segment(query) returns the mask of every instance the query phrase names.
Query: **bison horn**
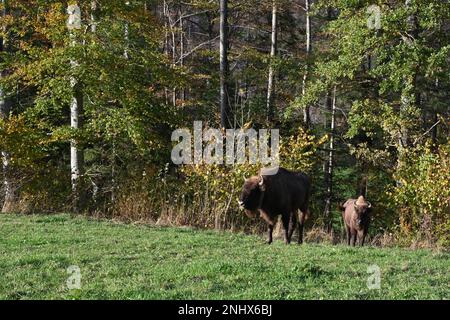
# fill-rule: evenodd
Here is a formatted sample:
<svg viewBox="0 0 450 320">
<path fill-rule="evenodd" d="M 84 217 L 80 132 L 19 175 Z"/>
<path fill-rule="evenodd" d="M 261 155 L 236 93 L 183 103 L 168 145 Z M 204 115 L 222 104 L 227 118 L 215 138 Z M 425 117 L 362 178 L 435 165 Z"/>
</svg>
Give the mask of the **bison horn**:
<svg viewBox="0 0 450 320">
<path fill-rule="evenodd" d="M 263 186 L 264 182 L 264 180 L 263 176 L 260 176 L 260 178 L 259 185 L 262 186 Z"/>
<path fill-rule="evenodd" d="M 266 189 L 266 187 L 264 182 L 264 178 L 261 174 L 260 178 L 259 185 L 258 183 L 260 190 L 264 192 Z"/>
<path fill-rule="evenodd" d="M 368 208 L 371 208 L 372 206 L 370 202 L 368 201 L 366 201 L 368 205 Z"/>
</svg>

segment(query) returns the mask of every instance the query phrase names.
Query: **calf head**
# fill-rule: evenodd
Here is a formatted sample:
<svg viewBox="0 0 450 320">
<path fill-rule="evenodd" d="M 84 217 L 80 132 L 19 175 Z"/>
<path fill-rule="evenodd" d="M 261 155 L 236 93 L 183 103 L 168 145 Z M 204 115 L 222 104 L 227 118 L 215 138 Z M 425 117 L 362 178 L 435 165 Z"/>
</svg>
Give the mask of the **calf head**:
<svg viewBox="0 0 450 320">
<path fill-rule="evenodd" d="M 355 221 L 358 227 L 364 226 L 367 222 L 369 218 L 370 213 L 372 209 L 371 203 L 365 200 L 363 196 L 360 196 L 354 203 Z"/>
<path fill-rule="evenodd" d="M 264 180 L 262 176 L 255 176 L 245 180 L 239 200 L 239 204 L 241 208 L 245 210 L 246 215 L 251 218 L 256 216 L 260 207 L 262 199 L 265 189 Z"/>
</svg>

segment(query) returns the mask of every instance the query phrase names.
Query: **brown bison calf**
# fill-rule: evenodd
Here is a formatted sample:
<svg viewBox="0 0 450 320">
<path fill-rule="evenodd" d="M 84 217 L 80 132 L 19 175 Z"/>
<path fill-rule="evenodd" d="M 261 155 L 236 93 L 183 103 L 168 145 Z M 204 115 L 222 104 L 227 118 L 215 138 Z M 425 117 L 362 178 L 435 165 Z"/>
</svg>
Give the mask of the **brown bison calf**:
<svg viewBox="0 0 450 320">
<path fill-rule="evenodd" d="M 303 173 L 292 172 L 282 168 L 279 168 L 276 174 L 264 174 L 263 172 L 258 176 L 254 176 L 245 180 L 238 204 L 244 209 L 247 216 L 254 217 L 259 213 L 261 218 L 267 222 L 268 226 L 268 244 L 272 243 L 272 235 L 277 216 L 281 215 L 283 225 L 285 233 L 285 240 L 286 244 L 290 243 L 292 235 L 298 222 L 298 243 L 302 243 L 303 239 L 303 227 L 305 219 L 309 213 L 308 209 L 308 205 L 310 189 L 310 179 Z"/>
<path fill-rule="evenodd" d="M 347 237 L 347 241 L 348 245 L 355 246 L 358 237 L 361 246 L 365 245 L 364 244 L 365 238 L 367 234 L 370 222 L 370 216 L 372 209 L 370 202 L 366 201 L 362 195 L 357 199 L 350 199 L 345 202 L 341 207 L 344 222 L 346 229 Z"/>
</svg>

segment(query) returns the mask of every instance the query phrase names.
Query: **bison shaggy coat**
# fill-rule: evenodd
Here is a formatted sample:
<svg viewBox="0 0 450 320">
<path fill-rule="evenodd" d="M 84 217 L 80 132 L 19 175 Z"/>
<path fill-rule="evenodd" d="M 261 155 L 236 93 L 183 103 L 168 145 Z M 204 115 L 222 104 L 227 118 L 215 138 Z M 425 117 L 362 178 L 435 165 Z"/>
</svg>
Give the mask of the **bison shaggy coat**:
<svg viewBox="0 0 450 320">
<path fill-rule="evenodd" d="M 268 225 L 268 244 L 272 243 L 273 240 L 272 235 L 276 219 L 280 214 L 284 230 L 284 237 L 286 245 L 290 243 L 293 233 L 298 223 L 298 244 L 302 243 L 303 239 L 303 228 L 305 220 L 309 214 L 308 205 L 311 186 L 310 179 L 303 173 L 290 171 L 283 168 L 279 168 L 276 174 L 270 175 L 263 174 L 246 179 L 244 183 L 239 201 L 239 203 L 249 217 L 254 217 L 259 213 L 261 218 L 265 220 Z"/>
<path fill-rule="evenodd" d="M 348 199 L 345 203 L 341 205 L 342 214 L 344 222 L 346 228 L 347 238 L 347 244 L 350 245 L 355 246 L 358 238 L 361 246 L 363 246 L 368 230 L 370 222 L 372 207 L 370 202 L 366 201 L 362 195 L 357 199 Z"/>
</svg>

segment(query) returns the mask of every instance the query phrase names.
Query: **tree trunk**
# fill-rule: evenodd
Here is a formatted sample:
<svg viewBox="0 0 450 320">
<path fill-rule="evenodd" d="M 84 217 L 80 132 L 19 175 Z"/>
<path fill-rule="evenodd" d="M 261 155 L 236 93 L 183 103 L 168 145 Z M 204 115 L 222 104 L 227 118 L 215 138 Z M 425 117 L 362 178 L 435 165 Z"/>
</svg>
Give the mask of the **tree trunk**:
<svg viewBox="0 0 450 320">
<path fill-rule="evenodd" d="M 125 44 L 124 55 L 125 59 L 128 59 L 129 57 L 129 26 L 128 22 L 125 22 L 124 31 L 124 38 Z"/>
<path fill-rule="evenodd" d="M 432 144 L 434 150 L 437 151 L 437 147 L 438 143 L 437 139 L 438 135 L 438 114 L 437 110 L 434 110 L 432 111 L 433 115 L 433 126 L 431 134 Z M 436 90 L 439 91 L 439 81 L 440 80 L 436 79 L 435 84 Z"/>
<path fill-rule="evenodd" d="M 309 59 L 312 47 L 311 44 L 311 32 L 310 9 L 310 0 L 305 0 L 306 23 L 306 60 L 305 71 L 303 79 L 302 88 L 302 96 L 306 95 L 307 82 L 309 74 Z M 304 113 L 303 117 L 305 128 L 309 129 L 310 125 L 310 106 L 306 105 L 304 109 Z"/>
<path fill-rule="evenodd" d="M 330 134 L 331 134 L 330 138 L 328 159 L 326 176 L 327 192 L 326 199 L 324 217 L 325 215 L 325 222 L 328 233 L 332 231 L 332 218 L 331 214 L 332 212 L 331 208 L 333 196 L 333 181 L 334 159 L 334 144 L 335 126 L 336 104 L 336 87 L 334 87 L 332 100 L 329 104 L 331 109 L 331 115 Z"/>
<path fill-rule="evenodd" d="M 179 14 L 180 18 L 179 18 L 180 38 L 180 66 L 184 66 L 185 43 L 184 34 L 184 24 L 183 13 L 180 8 Z M 184 106 L 184 104 L 186 97 L 186 90 L 185 88 L 181 88 L 180 97 L 181 102 Z"/>
<path fill-rule="evenodd" d="M 405 77 L 404 85 L 401 96 L 401 104 L 400 115 L 402 120 L 401 125 L 399 141 L 399 148 L 402 149 L 411 146 L 410 129 L 405 120 L 411 117 L 411 112 L 413 108 L 419 106 L 420 102 L 420 96 L 417 90 L 417 70 L 413 70 L 413 74 Z M 419 28 L 418 22 L 416 14 L 411 14 L 407 20 L 408 35 L 403 37 L 403 41 L 410 47 L 417 39 L 419 32 L 418 28 Z M 411 0 L 405 0 L 405 7 L 410 10 L 413 4 Z"/>
<path fill-rule="evenodd" d="M 92 0 L 91 3 L 91 31 L 92 33 L 96 33 L 96 21 L 97 5 L 96 0 Z"/>
<path fill-rule="evenodd" d="M 4 201 L 1 212 L 4 213 L 9 213 L 13 211 L 13 206 L 16 200 L 16 194 L 15 189 L 12 182 L 10 166 L 11 160 L 10 154 L 5 150 L 1 150 L 1 154 L 3 174 L 4 197 Z M 9 118 L 11 111 L 12 103 L 11 99 L 7 95 L 4 88 L 0 87 L 0 119 L 5 120 Z M 5 38 L 0 38 L 0 51 L 3 52 L 8 50 L 6 40 Z M 2 13 L 2 17 L 5 17 L 7 14 L 7 0 L 3 0 L 1 1 L 3 8 Z M 6 70 L 0 70 L 0 79 L 6 76 L 7 72 Z M 3 26 L 3 33 L 6 34 L 6 28 L 7 27 Z"/>
<path fill-rule="evenodd" d="M 73 212 L 78 213 L 81 211 L 83 198 L 82 193 L 81 179 L 83 172 L 83 165 L 84 161 L 83 156 L 83 151 L 80 147 L 77 139 L 71 139 L 70 146 L 71 172 L 72 200 L 72 206 Z M 82 91 L 78 82 L 74 77 L 70 80 L 73 93 L 70 106 L 70 110 L 71 128 L 74 132 L 78 132 L 82 126 L 82 121 L 81 117 L 83 110 L 83 96 Z M 75 69 L 78 68 L 78 62 L 74 60 L 70 61 L 71 68 Z M 76 45 L 76 41 L 72 34 L 72 45 Z"/>
<path fill-rule="evenodd" d="M 267 119 L 269 122 L 273 120 L 274 110 L 275 91 L 275 87 L 274 76 L 275 72 L 273 64 L 277 53 L 278 24 L 277 21 L 277 0 L 273 0 L 272 15 L 272 25 L 271 42 L 270 63 L 268 79 L 267 102 Z"/>
<path fill-rule="evenodd" d="M 163 9 L 162 11 L 164 23 L 164 33 L 165 31 L 164 40 L 164 52 L 167 57 L 169 54 L 169 47 L 168 22 L 168 10 L 166 0 L 164 0 L 163 3 Z M 165 93 L 165 100 L 166 104 L 169 104 L 169 93 L 167 88 L 164 89 Z"/>
<path fill-rule="evenodd" d="M 83 167 L 83 152 L 79 145 L 78 141 L 76 139 L 72 139 L 70 148 L 71 162 L 71 178 L 73 198 L 73 210 L 76 214 L 81 211 L 81 206 L 82 198 L 81 194 L 82 190 L 81 185 L 81 179 Z M 71 128 L 77 132 L 81 127 L 81 119 L 80 114 L 82 113 L 83 103 L 82 95 L 81 91 L 77 86 L 76 80 L 72 80 L 72 86 L 74 94 L 72 98 L 71 107 Z"/>
<path fill-rule="evenodd" d="M 359 184 L 358 191 L 359 195 L 364 196 L 362 197 L 367 198 L 368 182 L 368 177 L 364 175 Z M 364 172 L 367 172 L 368 170 L 368 169 L 365 165 L 363 168 Z"/>
<path fill-rule="evenodd" d="M 173 24 L 171 16 L 171 11 L 170 13 L 169 8 L 167 11 L 171 33 L 172 49 L 172 64 L 174 68 L 176 66 L 177 54 L 177 50 L 176 37 L 174 29 L 175 25 Z M 172 87 L 172 103 L 174 107 L 176 106 L 177 102 L 177 91 L 175 86 L 173 89 Z"/>
<path fill-rule="evenodd" d="M 228 39 L 228 0 L 220 0 L 220 102 L 221 124 L 221 128 L 231 128 L 233 124 L 231 122 L 232 119 L 231 114 L 231 109 L 229 104 L 228 93 L 228 77 L 229 73 L 228 56 L 228 48 L 229 44 Z"/>
<path fill-rule="evenodd" d="M 163 2 L 163 15 L 165 35 L 164 40 L 164 51 L 167 56 L 171 55 L 172 62 L 172 66 L 175 67 L 176 65 L 177 54 L 176 49 L 176 37 L 174 29 L 175 25 L 172 20 L 169 4 L 170 3 L 165 0 Z M 167 105 L 170 99 L 173 106 L 176 106 L 177 100 L 177 95 L 176 86 L 170 89 L 165 88 L 165 95 Z M 171 44 L 171 48 L 169 48 L 169 44 Z M 170 29 L 170 35 L 168 34 Z"/>
</svg>

